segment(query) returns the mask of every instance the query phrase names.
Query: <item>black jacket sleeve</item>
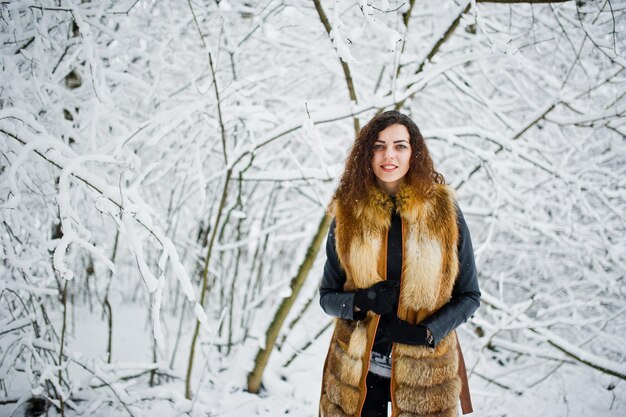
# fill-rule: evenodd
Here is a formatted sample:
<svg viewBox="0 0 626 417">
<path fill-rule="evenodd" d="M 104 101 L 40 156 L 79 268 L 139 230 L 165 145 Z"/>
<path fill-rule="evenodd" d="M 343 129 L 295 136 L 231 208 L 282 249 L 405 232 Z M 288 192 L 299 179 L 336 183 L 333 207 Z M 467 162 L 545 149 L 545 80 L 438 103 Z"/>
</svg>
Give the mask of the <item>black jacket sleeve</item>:
<svg viewBox="0 0 626 417">
<path fill-rule="evenodd" d="M 322 282 L 319 289 L 320 299 L 320 304 L 323 310 L 329 315 L 349 320 L 363 319 L 359 314 L 355 318 L 354 307 L 354 292 L 345 292 L 343 288 L 346 281 L 345 271 L 341 267 L 335 246 L 335 230 L 336 224 L 334 218 L 330 224 L 326 245 L 326 253 L 327 257 L 324 269 Z"/>
<path fill-rule="evenodd" d="M 457 204 L 457 221 L 459 229 L 458 254 L 459 264 L 459 272 L 457 276 L 450 301 L 432 315 L 421 322 L 432 331 L 435 346 L 448 334 L 469 319 L 479 307 L 481 294 L 478 283 L 473 248 L 469 230 L 459 206 Z"/>
</svg>

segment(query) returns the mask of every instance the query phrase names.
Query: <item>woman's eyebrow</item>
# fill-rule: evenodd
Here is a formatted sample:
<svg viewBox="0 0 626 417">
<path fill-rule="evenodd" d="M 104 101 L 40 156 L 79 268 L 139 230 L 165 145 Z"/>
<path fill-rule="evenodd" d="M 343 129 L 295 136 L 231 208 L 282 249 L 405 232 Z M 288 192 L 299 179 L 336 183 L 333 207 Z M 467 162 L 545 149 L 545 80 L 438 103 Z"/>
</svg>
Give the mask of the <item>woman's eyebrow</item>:
<svg viewBox="0 0 626 417">
<path fill-rule="evenodd" d="M 408 141 L 403 139 L 401 140 L 397 140 L 392 142 L 395 143 L 399 143 L 404 142 L 408 143 Z M 382 140 L 378 139 L 374 142 L 377 142 L 385 144 L 386 142 Z"/>
</svg>

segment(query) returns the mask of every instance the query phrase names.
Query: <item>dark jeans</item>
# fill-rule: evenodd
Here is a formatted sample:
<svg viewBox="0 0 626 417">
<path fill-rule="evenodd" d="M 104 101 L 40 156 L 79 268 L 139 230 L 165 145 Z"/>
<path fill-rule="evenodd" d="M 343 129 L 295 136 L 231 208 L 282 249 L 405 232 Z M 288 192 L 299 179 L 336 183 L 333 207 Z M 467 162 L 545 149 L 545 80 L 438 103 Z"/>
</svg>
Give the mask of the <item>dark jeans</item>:
<svg viewBox="0 0 626 417">
<path fill-rule="evenodd" d="M 378 376 L 369 372 L 366 379 L 367 392 L 361 415 L 363 417 L 387 417 L 388 402 L 390 401 L 390 379 Z"/>
</svg>

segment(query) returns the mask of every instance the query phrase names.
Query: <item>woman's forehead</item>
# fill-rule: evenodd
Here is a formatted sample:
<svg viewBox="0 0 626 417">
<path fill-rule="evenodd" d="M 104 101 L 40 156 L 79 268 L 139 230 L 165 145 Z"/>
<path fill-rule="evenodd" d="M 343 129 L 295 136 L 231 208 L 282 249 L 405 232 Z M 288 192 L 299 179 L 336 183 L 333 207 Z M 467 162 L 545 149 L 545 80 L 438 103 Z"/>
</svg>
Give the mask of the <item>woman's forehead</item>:
<svg viewBox="0 0 626 417">
<path fill-rule="evenodd" d="M 409 133 L 407 128 L 403 125 L 398 124 L 394 124 L 379 132 L 378 136 L 377 141 L 386 142 L 390 142 L 409 141 Z"/>
</svg>

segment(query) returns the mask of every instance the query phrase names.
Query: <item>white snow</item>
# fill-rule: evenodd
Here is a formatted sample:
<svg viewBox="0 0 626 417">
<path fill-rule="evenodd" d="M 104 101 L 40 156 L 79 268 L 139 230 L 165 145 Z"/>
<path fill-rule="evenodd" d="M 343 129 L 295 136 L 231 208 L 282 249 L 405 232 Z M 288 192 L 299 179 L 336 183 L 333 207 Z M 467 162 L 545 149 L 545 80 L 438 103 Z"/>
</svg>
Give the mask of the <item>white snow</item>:
<svg viewBox="0 0 626 417">
<path fill-rule="evenodd" d="M 230 0 L 199 2 L 102 1 L 92 2 L 42 0 L 35 2 L 4 2 L 0 7 L 0 382 L 3 398 L 0 415 L 23 416 L 32 395 L 50 401 L 49 416 L 61 415 L 57 407 L 64 400 L 65 415 L 202 416 L 316 416 L 322 369 L 334 320 L 322 312 L 316 295 L 325 260 L 324 243 L 277 339 L 267 365 L 260 395 L 247 393 L 247 377 L 279 305 L 293 293 L 290 287 L 337 185 L 355 135 L 354 120 L 362 127 L 376 112 L 400 105 L 418 124 L 436 168 L 453 187 L 470 229 L 483 296 L 482 307 L 458 330 L 468 366 L 476 416 L 622 416 L 625 406 L 626 347 L 624 310 L 626 247 L 626 159 L 623 37 L 626 8 L 615 2 L 528 4 L 416 1 L 407 27 L 403 21 L 410 4 L 405 0 L 321 0 L 333 32 L 328 35 L 312 3 Z M 193 331 L 200 322 L 188 400 L 185 391 Z M 356 100 L 351 100 L 342 63 L 348 67 Z M 218 212 L 227 174 L 231 174 L 222 213 Z M 64 329 L 62 291 L 66 284 L 68 293 Z M 206 264 L 207 292 L 201 297 Z"/>
</svg>

